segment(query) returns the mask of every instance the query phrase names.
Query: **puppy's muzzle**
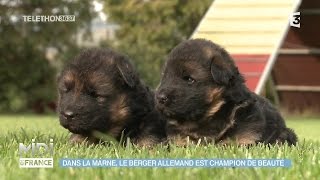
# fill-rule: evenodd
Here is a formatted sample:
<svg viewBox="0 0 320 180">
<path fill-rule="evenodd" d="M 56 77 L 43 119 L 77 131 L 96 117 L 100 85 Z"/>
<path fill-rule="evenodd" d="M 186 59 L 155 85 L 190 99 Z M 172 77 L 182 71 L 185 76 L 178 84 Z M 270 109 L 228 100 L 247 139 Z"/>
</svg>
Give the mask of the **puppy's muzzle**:
<svg viewBox="0 0 320 180">
<path fill-rule="evenodd" d="M 168 101 L 168 97 L 164 94 L 159 94 L 157 97 L 158 102 L 161 104 L 166 104 Z"/>
<path fill-rule="evenodd" d="M 69 110 L 68 110 L 61 112 L 61 116 L 62 115 L 64 119 L 68 120 L 72 120 L 75 116 L 74 112 Z"/>
<path fill-rule="evenodd" d="M 157 93 L 156 97 L 158 104 L 163 105 L 164 105 L 164 106 L 169 104 L 170 102 L 170 100 L 168 96 L 165 92 L 161 91 L 158 93 Z"/>
</svg>

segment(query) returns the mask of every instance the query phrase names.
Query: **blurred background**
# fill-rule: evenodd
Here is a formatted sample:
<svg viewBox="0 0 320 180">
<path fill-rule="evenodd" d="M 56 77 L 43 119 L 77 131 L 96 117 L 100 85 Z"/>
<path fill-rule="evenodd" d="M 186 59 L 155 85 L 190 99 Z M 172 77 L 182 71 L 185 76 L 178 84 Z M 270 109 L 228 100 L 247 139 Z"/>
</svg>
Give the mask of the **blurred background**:
<svg viewBox="0 0 320 180">
<path fill-rule="evenodd" d="M 272 0 L 265 4 L 256 4 L 254 0 L 246 1 L 250 4 L 238 4 L 231 1 L 225 5 L 220 3 L 219 9 L 212 0 L 191 1 L 187 0 L 63 0 L 42 1 L 38 0 L 0 0 L 0 113 L 8 114 L 13 113 L 54 113 L 56 106 L 56 76 L 66 62 L 72 59 L 81 49 L 93 47 L 111 47 L 129 56 L 146 84 L 154 88 L 159 82 L 161 69 L 166 56 L 172 48 L 184 40 L 194 37 L 201 37 L 209 39 L 222 45 L 232 52 L 242 72 L 248 80 L 247 85 L 254 91 L 274 48 L 267 47 L 268 40 L 273 42 L 280 38 L 272 39 L 272 33 L 285 28 L 276 25 L 279 19 L 277 12 L 282 12 L 281 8 L 293 10 L 292 3 L 285 3 Z M 267 97 L 277 106 L 287 112 L 291 112 L 319 114 L 320 110 L 320 37 L 315 30 L 319 30 L 320 10 L 320 3 L 316 1 L 310 1 L 303 0 L 296 10 L 302 12 L 301 28 L 290 28 L 284 36 L 274 63 L 259 93 Z M 24 22 L 22 15 L 75 15 L 75 22 Z M 247 57 L 237 51 L 233 46 L 237 46 L 246 50 L 251 48 L 254 53 L 258 46 L 264 51 L 269 48 L 271 53 Z M 259 8 L 269 8 L 267 12 L 274 16 L 261 16 L 262 20 L 251 10 Z M 249 23 L 241 29 L 242 25 L 223 26 L 231 18 L 235 23 L 243 21 Z M 258 63 L 264 62 L 261 72 L 255 70 L 262 66 Z M 254 25 L 254 23 L 263 23 L 267 26 Z M 246 66 L 254 70 L 245 72 Z M 234 36 L 242 38 L 238 41 Z M 243 41 L 252 42 L 247 44 Z M 260 39 L 254 36 L 259 35 Z"/>
<path fill-rule="evenodd" d="M 107 0 L 103 1 L 75 0 L 70 1 L 66 0 L 41 1 L 36 0 L 0 0 L 0 14 L 1 18 L 0 29 L 0 112 L 6 113 L 25 112 L 44 113 L 54 111 L 56 99 L 56 75 L 61 69 L 64 63 L 71 59 L 83 48 L 94 47 L 111 47 L 131 57 L 142 78 L 148 85 L 155 87 L 159 81 L 161 66 L 167 53 L 177 44 L 190 36 L 211 3 L 211 0 L 196 1 L 178 0 L 171 0 L 167 1 L 159 0 L 150 1 L 144 0 Z M 54 14 L 75 15 L 75 22 L 24 22 L 21 15 L 56 15 Z"/>
</svg>

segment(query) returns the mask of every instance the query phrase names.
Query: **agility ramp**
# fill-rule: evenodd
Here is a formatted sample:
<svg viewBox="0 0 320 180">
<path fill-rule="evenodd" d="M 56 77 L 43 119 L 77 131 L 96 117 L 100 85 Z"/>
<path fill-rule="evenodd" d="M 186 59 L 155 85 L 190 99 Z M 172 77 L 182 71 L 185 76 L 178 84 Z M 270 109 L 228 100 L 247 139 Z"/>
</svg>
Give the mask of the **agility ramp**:
<svg viewBox="0 0 320 180">
<path fill-rule="evenodd" d="M 271 70 L 282 42 L 287 33 L 289 26 L 289 18 L 292 12 L 295 12 L 300 3 L 300 0 L 216 0 L 214 1 L 190 38 L 205 38 L 219 44 L 227 50 L 234 59 L 240 71 L 245 77 L 247 86 L 250 90 L 260 94 Z"/>
</svg>

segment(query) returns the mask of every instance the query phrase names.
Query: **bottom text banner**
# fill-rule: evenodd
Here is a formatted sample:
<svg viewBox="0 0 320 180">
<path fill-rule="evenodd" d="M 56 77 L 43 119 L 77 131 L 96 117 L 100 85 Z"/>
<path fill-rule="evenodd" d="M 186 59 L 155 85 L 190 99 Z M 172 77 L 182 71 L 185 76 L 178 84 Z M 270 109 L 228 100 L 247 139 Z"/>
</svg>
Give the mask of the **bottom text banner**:
<svg viewBox="0 0 320 180">
<path fill-rule="evenodd" d="M 291 160 L 287 159 L 107 159 L 102 158 L 100 159 L 75 159 L 66 158 L 58 160 L 60 167 L 66 167 L 93 168 L 97 168 L 95 167 L 104 168 L 116 167 L 139 168 L 144 167 L 148 168 L 152 167 L 169 168 L 169 167 L 174 168 L 208 168 L 231 167 L 291 167 Z"/>
</svg>

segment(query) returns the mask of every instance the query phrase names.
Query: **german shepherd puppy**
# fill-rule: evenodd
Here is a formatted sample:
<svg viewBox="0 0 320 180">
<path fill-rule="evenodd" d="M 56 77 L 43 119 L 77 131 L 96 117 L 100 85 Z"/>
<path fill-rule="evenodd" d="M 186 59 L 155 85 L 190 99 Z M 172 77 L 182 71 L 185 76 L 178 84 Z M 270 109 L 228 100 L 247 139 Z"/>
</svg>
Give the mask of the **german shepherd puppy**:
<svg viewBox="0 0 320 180">
<path fill-rule="evenodd" d="M 58 79 L 58 109 L 60 124 L 71 132 L 71 142 L 78 142 L 87 141 L 90 143 L 98 143 L 101 139 L 95 136 L 98 132 L 109 136 L 119 141 L 128 137 L 136 144 L 146 146 L 151 146 L 166 140 L 165 121 L 155 108 L 154 97 L 154 93 L 146 86 L 141 81 L 127 57 L 112 50 L 108 49 L 90 49 L 82 52 L 63 69 Z"/>
<path fill-rule="evenodd" d="M 210 41 L 202 39 L 186 40 L 180 44 L 171 51 L 166 61 L 161 81 L 156 93 L 157 107 L 167 118 L 167 122 L 168 138 L 178 144 L 185 145 L 188 140 L 197 143 L 200 139 L 201 141 L 227 144 L 234 143 L 243 145 L 261 143 L 271 144 L 276 143 L 281 143 L 296 144 L 297 138 L 293 130 L 287 128 L 283 119 L 277 110 L 265 99 L 249 91 L 245 84 L 244 78 L 239 72 L 228 52 L 216 44 Z"/>
</svg>

